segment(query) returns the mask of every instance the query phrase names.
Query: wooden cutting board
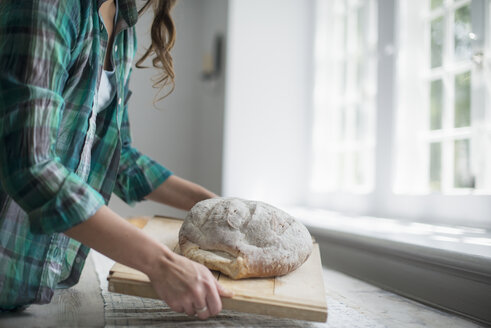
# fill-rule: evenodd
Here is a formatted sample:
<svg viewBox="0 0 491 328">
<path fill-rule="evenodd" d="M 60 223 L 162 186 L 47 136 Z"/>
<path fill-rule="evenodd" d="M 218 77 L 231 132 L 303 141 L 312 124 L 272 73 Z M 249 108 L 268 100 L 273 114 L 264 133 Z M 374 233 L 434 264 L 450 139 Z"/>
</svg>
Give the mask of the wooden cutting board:
<svg viewBox="0 0 491 328">
<path fill-rule="evenodd" d="M 233 280 L 218 272 L 213 272 L 215 276 L 224 287 L 234 291 L 235 295 L 233 298 L 222 298 L 223 308 L 236 311 L 311 321 L 323 322 L 327 321 L 327 308 L 320 256 L 318 244 L 314 243 L 313 252 L 309 258 L 300 268 L 286 275 L 272 278 L 257 278 Z M 110 271 L 108 278 L 108 291 L 143 297 L 154 298 L 159 298 L 150 283 L 148 276 L 141 272 L 116 262 Z M 173 250 L 178 242 L 178 233 L 183 220 L 160 217 L 154 217 L 144 226 L 143 231 L 167 246 Z M 133 220 L 141 225 L 141 220 Z"/>
</svg>

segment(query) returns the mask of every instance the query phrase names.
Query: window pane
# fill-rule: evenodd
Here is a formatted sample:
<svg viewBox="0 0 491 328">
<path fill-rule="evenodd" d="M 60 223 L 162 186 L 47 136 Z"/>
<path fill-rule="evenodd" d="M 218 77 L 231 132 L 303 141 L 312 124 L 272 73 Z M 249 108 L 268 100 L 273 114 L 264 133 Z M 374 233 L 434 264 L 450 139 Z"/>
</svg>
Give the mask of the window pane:
<svg viewBox="0 0 491 328">
<path fill-rule="evenodd" d="M 358 50 L 359 52 L 363 50 L 364 48 L 364 43 L 366 39 L 365 35 L 366 31 L 366 25 L 365 20 L 366 22 L 365 14 L 366 12 L 365 7 L 362 2 L 357 10 L 357 44 Z"/>
<path fill-rule="evenodd" d="M 442 65 L 442 55 L 444 35 L 444 21 L 443 17 L 438 17 L 440 18 L 434 19 L 431 23 L 431 68 L 438 67 Z"/>
<path fill-rule="evenodd" d="M 430 179 L 429 184 L 431 190 L 441 190 L 441 143 L 430 143 Z"/>
<path fill-rule="evenodd" d="M 343 47 L 345 52 L 347 52 L 348 46 L 349 31 L 348 30 L 348 15 L 345 15 L 343 18 L 343 32 L 344 30 L 343 37 Z"/>
<path fill-rule="evenodd" d="M 454 143 L 455 147 L 454 152 L 454 186 L 457 188 L 474 188 L 474 179 L 471 173 L 470 166 L 470 143 L 468 138 L 463 140 L 456 140 Z"/>
<path fill-rule="evenodd" d="M 366 64 L 363 57 L 359 54 L 357 57 L 356 74 L 356 83 L 357 91 L 360 95 L 362 92 L 363 83 L 364 75 L 364 70 L 366 66 Z"/>
<path fill-rule="evenodd" d="M 471 72 L 466 72 L 455 76 L 455 107 L 455 127 L 463 127 L 470 126 L 471 114 Z"/>
<path fill-rule="evenodd" d="M 443 2 L 443 0 L 431 0 L 431 8 L 432 10 L 437 8 L 441 6 L 442 6 Z"/>
<path fill-rule="evenodd" d="M 472 51 L 471 46 L 471 40 L 469 34 L 471 31 L 471 21 L 470 4 L 462 7 L 455 11 L 454 37 L 455 57 L 456 60 L 461 60 L 470 59 Z"/>
<path fill-rule="evenodd" d="M 356 132 L 355 130 L 356 139 L 358 140 L 362 140 L 366 135 L 366 128 L 365 128 L 367 124 L 366 118 L 364 114 L 363 105 L 359 104 L 355 106 L 355 126 Z"/>
<path fill-rule="evenodd" d="M 431 82 L 430 95 L 430 130 L 442 129 L 442 120 L 443 98 L 443 83 L 441 79 Z"/>
<path fill-rule="evenodd" d="M 355 185 L 360 186 L 361 186 L 365 185 L 366 181 L 365 182 L 364 162 L 364 158 L 362 153 L 357 151 L 354 155 L 354 166 L 355 170 L 354 175 L 355 173 L 354 182 L 355 180 Z"/>
<path fill-rule="evenodd" d="M 343 186 L 345 185 L 344 181 L 345 181 L 346 168 L 345 170 L 346 162 L 346 158 L 345 153 L 341 152 L 338 155 L 338 174 L 337 179 L 338 177 L 338 181 L 337 185 L 339 186 Z"/>
<path fill-rule="evenodd" d="M 344 60 L 341 65 L 341 77 L 340 82 L 341 86 L 340 90 L 341 94 L 340 95 L 341 97 L 345 95 L 346 94 L 347 84 L 347 67 L 348 65 L 346 60 Z"/>
<path fill-rule="evenodd" d="M 347 137 L 347 109 L 346 107 L 342 107 L 341 109 L 340 107 L 339 118 L 339 139 L 337 140 L 345 140 Z"/>
</svg>

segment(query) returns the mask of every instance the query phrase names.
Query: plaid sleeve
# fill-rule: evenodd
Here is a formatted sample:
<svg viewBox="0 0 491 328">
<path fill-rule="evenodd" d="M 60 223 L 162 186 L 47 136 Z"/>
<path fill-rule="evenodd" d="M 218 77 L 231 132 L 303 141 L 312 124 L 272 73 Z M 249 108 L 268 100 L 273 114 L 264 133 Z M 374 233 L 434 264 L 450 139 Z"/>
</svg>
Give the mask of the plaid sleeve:
<svg viewBox="0 0 491 328">
<path fill-rule="evenodd" d="M 131 139 L 129 122 L 128 117 L 128 99 L 131 94 L 126 85 L 126 92 L 125 103 L 121 127 L 122 152 L 120 162 L 114 193 L 128 204 L 133 205 L 134 203 L 142 200 L 168 178 L 172 173 L 171 171 L 140 152 L 131 146 Z"/>
<path fill-rule="evenodd" d="M 69 6 L 67 1 L 53 1 L 41 0 L 33 1 L 1 0 L 0 5 L 0 182 L 3 188 L 22 208 L 28 215 L 32 233 L 50 233 L 64 231 L 92 216 L 104 202 L 102 196 L 62 164 L 55 151 L 55 144 L 64 105 L 64 100 L 61 94 L 68 76 L 68 68 L 71 58 L 72 41 L 76 40 L 80 8 Z"/>
</svg>

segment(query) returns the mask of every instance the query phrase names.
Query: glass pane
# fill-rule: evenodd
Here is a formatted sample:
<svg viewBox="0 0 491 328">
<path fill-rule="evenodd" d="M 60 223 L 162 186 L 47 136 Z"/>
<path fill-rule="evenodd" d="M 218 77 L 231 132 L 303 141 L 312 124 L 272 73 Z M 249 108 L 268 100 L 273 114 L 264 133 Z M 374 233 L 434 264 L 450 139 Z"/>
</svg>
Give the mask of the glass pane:
<svg viewBox="0 0 491 328">
<path fill-rule="evenodd" d="M 438 17 L 440 18 L 434 19 L 431 23 L 431 68 L 438 67 L 442 65 L 442 53 L 443 49 L 444 31 L 444 21 L 443 17 Z"/>
<path fill-rule="evenodd" d="M 430 143 L 430 179 L 429 184 L 431 190 L 441 190 L 441 143 Z"/>
<path fill-rule="evenodd" d="M 364 158 L 361 152 L 356 152 L 354 155 L 354 166 L 355 170 L 354 175 L 355 175 L 354 179 L 356 187 L 357 186 L 362 186 L 366 183 L 365 182 L 364 161 L 363 163 Z"/>
<path fill-rule="evenodd" d="M 471 116 L 471 73 L 470 71 L 455 76 L 455 98 L 454 113 L 455 117 L 454 122 L 455 127 L 463 127 L 470 126 Z"/>
<path fill-rule="evenodd" d="M 339 117 L 339 140 L 344 140 L 346 139 L 347 131 L 347 109 L 346 107 L 342 107 L 340 108 Z"/>
<path fill-rule="evenodd" d="M 365 6 L 361 3 L 360 6 L 357 10 L 357 44 L 358 50 L 359 52 L 363 50 L 364 48 L 365 37 L 366 25 L 365 19 L 366 19 L 365 15 L 366 9 L 365 11 Z"/>
<path fill-rule="evenodd" d="M 341 92 L 341 96 L 343 96 L 346 94 L 347 84 L 347 62 L 345 59 L 341 64 L 341 77 L 340 82 L 341 86 L 340 90 Z"/>
<path fill-rule="evenodd" d="M 454 143 L 455 148 L 454 151 L 454 186 L 457 188 L 474 188 L 474 179 L 471 173 L 470 164 L 470 143 L 468 138 L 463 140 L 456 140 Z"/>
<path fill-rule="evenodd" d="M 346 54 L 348 47 L 349 30 L 348 32 L 348 16 L 346 13 L 343 18 L 343 29 L 344 33 L 343 34 L 344 38 L 343 47 Z"/>
<path fill-rule="evenodd" d="M 471 31 L 471 19 L 470 4 L 462 7 L 455 11 L 454 37 L 455 57 L 456 60 L 461 60 L 470 59 L 472 53 L 471 44 L 471 40 L 469 34 Z"/>
<path fill-rule="evenodd" d="M 437 80 L 431 82 L 430 93 L 430 129 L 433 130 L 442 129 L 442 120 L 443 98 L 443 83 L 441 79 Z"/>
<path fill-rule="evenodd" d="M 362 94 L 362 91 L 364 75 L 364 70 L 365 58 L 360 54 L 359 53 L 357 58 L 356 73 L 356 82 L 357 92 L 360 96 L 361 98 Z"/>
<path fill-rule="evenodd" d="M 344 186 L 345 166 L 345 154 L 341 152 L 338 155 L 338 177 L 337 175 L 338 181 L 337 185 L 340 186 Z"/>
<path fill-rule="evenodd" d="M 366 135 L 366 130 L 365 128 L 367 123 L 366 121 L 366 117 L 364 114 L 363 106 L 361 105 L 356 105 L 355 110 L 355 121 L 356 127 L 355 125 L 356 132 L 355 130 L 356 139 L 358 140 L 362 140 Z"/>
<path fill-rule="evenodd" d="M 431 0 L 431 8 L 432 10 L 437 8 L 443 5 L 443 0 Z"/>
</svg>

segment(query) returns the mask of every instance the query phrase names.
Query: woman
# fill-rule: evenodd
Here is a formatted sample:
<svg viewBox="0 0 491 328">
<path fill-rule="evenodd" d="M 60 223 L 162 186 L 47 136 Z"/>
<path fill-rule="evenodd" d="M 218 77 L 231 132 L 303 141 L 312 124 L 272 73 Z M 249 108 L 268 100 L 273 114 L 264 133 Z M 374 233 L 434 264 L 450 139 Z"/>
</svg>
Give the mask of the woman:
<svg viewBox="0 0 491 328">
<path fill-rule="evenodd" d="M 90 247 L 117 261 L 146 273 L 158 294 L 173 310 L 204 319 L 217 314 L 221 309 L 220 296 L 229 297 L 230 293 L 223 289 L 205 267 L 178 255 L 148 237 L 106 206 L 112 191 L 128 203 L 147 199 L 188 210 L 197 202 L 216 195 L 202 187 L 173 175 L 169 170 L 132 148 L 128 122 L 127 103 L 130 93 L 128 86 L 132 62 L 136 51 L 135 28 L 138 14 L 134 0 L 1 0 L 0 5 L 0 309 L 4 311 L 24 309 L 28 304 L 50 302 L 54 288 L 66 288 L 77 283 Z M 153 55 L 153 66 L 163 69 L 158 86 L 173 85 L 172 59 L 169 52 L 174 43 L 175 33 L 170 13 L 175 0 L 154 0 L 143 5 L 143 11 L 154 4 L 155 16 L 151 29 L 152 45 L 139 62 Z"/>
</svg>

